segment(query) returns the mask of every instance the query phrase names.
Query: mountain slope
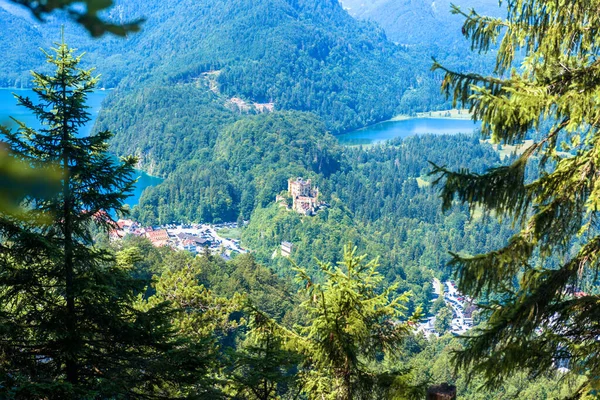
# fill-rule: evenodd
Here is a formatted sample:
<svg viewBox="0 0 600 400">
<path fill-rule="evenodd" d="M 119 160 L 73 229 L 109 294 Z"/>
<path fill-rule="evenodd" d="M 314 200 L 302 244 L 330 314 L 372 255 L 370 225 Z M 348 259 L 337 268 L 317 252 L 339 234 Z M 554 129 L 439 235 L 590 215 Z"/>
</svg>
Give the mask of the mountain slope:
<svg viewBox="0 0 600 400">
<path fill-rule="evenodd" d="M 398 109 L 403 93 L 427 77 L 427 64 L 414 62 L 414 56 L 389 42 L 381 29 L 355 20 L 347 14 L 336 0 L 209 0 L 200 2 L 189 0 L 167 3 L 156 0 L 119 1 L 110 13 L 110 19 L 118 21 L 146 17 L 142 32 L 124 39 L 105 37 L 99 40 L 86 38 L 81 29 L 66 22 L 66 38 L 69 44 L 87 52 L 86 62 L 95 66 L 102 75 L 102 85 L 106 87 L 137 88 L 150 85 L 159 86 L 191 83 L 207 71 L 219 70 L 218 85 L 223 95 L 261 103 L 274 103 L 275 109 L 313 111 L 325 119 L 328 129 L 336 133 L 367 125 L 392 116 Z M 37 47 L 46 47 L 60 38 L 60 27 L 65 21 L 57 17 L 39 27 L 15 6 L 11 6 L 12 14 L 6 11 L 7 21 L 1 25 L 18 24 L 4 43 L 7 55 L 11 55 L 18 38 L 26 39 L 29 45 L 25 50 L 34 54 Z M 0 76 L 7 76 L 9 71 L 26 76 L 28 71 L 42 66 L 41 57 L 28 57 L 25 52 L 18 57 L 7 57 L 14 61 L 10 69 L 7 62 L 0 63 Z M 0 0 L 0 6 L 9 4 L 4 0 Z"/>
<path fill-rule="evenodd" d="M 157 212 L 166 220 L 168 215 L 194 220 L 229 219 L 240 214 L 247 216 L 251 210 L 242 211 L 241 200 L 232 195 L 231 187 L 240 187 L 225 176 L 206 176 L 206 167 L 218 174 L 222 169 L 211 153 L 220 136 L 231 124 L 265 110 L 292 110 L 311 113 L 310 117 L 292 116 L 294 132 L 303 132 L 302 124 L 309 124 L 321 136 L 326 132 L 339 133 L 389 118 L 401 110 L 412 111 L 439 102 L 439 87 L 435 76 L 428 71 L 428 61 L 409 49 L 392 44 L 381 29 L 370 23 L 357 21 L 347 14 L 336 0 L 218 0 L 165 2 L 156 0 L 120 1 L 110 14 L 113 19 L 132 19 L 141 15 L 147 18 L 143 31 L 124 40 L 105 38 L 100 40 L 76 39 L 77 28 L 67 26 L 67 41 L 90 53 L 88 62 L 96 63 L 103 76 L 102 85 L 118 87 L 108 97 L 97 121 L 96 129 L 108 129 L 114 132 L 113 148 L 118 155 L 133 154 L 140 156 L 140 167 L 168 179 L 152 193 L 162 196 L 146 196 L 141 203 L 141 209 L 173 208 L 174 213 Z M 57 19 L 40 29 L 39 42 L 47 43 L 61 22 Z M 221 193 L 228 203 L 217 207 L 205 207 L 208 200 Z M 268 187 L 278 190 L 285 182 L 285 174 L 277 173 L 277 180 Z M 275 193 L 264 193 L 266 199 Z"/>
<path fill-rule="evenodd" d="M 31 20 L 23 16 L 17 16 L 3 7 L 0 2 L 0 27 L 2 27 L 2 40 L 0 40 L 0 52 L 3 56 L 0 66 L 0 87 L 25 87 L 30 85 L 31 77 L 27 66 L 42 66 L 45 62 L 45 58 L 36 45 L 43 41 L 43 36 L 39 29 L 35 26 Z"/>
<path fill-rule="evenodd" d="M 466 13 L 473 9 L 480 14 L 498 17 L 502 17 L 505 13 L 496 0 L 341 0 L 348 12 L 357 18 L 374 22 L 380 25 L 385 31 L 390 40 L 413 49 L 422 54 L 422 58 L 428 60 L 431 65 L 431 57 L 456 70 L 477 71 L 481 73 L 492 73 L 495 65 L 495 50 L 485 54 L 473 53 L 470 48 L 470 42 L 462 34 L 462 25 L 465 17 L 451 14 L 451 4 L 458 5 Z"/>
<path fill-rule="evenodd" d="M 376 0 L 342 0 L 343 5 L 351 15 L 361 19 L 373 20 L 382 26 L 391 40 L 402 44 L 426 46 L 435 44 L 449 46 L 464 40 L 461 34 L 461 29 L 463 17 L 450 14 L 451 4 L 459 5 L 464 12 L 474 8 L 480 15 L 502 16 L 502 10 L 498 4 L 498 0 Z"/>
<path fill-rule="evenodd" d="M 411 63 L 412 56 L 388 41 L 382 31 L 352 19 L 336 1 L 297 0 L 270 0 L 250 1 L 212 0 L 201 2 L 186 0 L 150 12 L 143 34 L 132 37 L 124 50 L 123 59 L 144 61 L 131 63 L 128 74 L 122 80 L 121 87 L 135 87 L 139 85 L 163 85 L 186 84 L 202 78 L 203 73 L 220 70 L 217 81 L 221 94 L 227 98 L 238 97 L 250 102 L 274 103 L 275 109 L 313 111 L 325 119 L 327 126 L 334 134 L 363 126 L 388 118 L 396 112 L 405 90 L 418 82 L 420 75 L 427 75 L 426 69 Z"/>
<path fill-rule="evenodd" d="M 202 175 L 201 169 L 212 161 L 211 151 L 220 135 L 230 123 L 257 113 L 257 107 L 239 108 L 233 100 L 249 104 L 272 105 L 275 110 L 310 111 L 324 119 L 325 125 L 319 132 L 341 132 L 388 118 L 398 111 L 403 103 L 419 108 L 419 101 L 413 101 L 420 89 L 439 94 L 438 85 L 426 86 L 431 80 L 426 63 L 414 63 L 413 55 L 389 42 L 381 30 L 350 17 L 336 1 L 296 0 L 269 0 L 251 1 L 211 0 L 203 2 L 184 0 L 163 10 L 157 2 L 145 3 L 156 8 L 139 10 L 149 18 L 142 34 L 131 37 L 124 48 L 123 59 L 131 59 L 134 52 L 143 62 L 132 63 L 128 74 L 107 101 L 97 123 L 100 129 L 109 129 L 117 133 L 113 143 L 117 154 L 135 154 L 141 157 L 141 167 L 169 179 L 151 193 L 159 193 L 178 210 L 177 215 L 190 219 L 230 218 L 238 200 L 234 199 L 221 216 L 212 209 L 206 213 L 198 204 L 202 196 L 199 182 L 206 182 L 207 187 L 217 184 L 200 178 L 195 185 L 184 185 L 188 179 Z M 141 207 L 156 207 L 157 196 L 142 198 Z M 228 184 L 221 180 L 221 193 L 229 193 Z M 407 92 L 411 101 L 402 101 Z M 420 98 L 436 97 L 424 95 Z"/>
</svg>

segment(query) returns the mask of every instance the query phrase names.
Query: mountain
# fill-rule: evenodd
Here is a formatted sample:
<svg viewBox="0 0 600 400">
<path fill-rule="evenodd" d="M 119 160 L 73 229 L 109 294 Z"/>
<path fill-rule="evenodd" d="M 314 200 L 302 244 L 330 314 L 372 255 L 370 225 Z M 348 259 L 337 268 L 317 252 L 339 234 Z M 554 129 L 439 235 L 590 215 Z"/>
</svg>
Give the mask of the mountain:
<svg viewBox="0 0 600 400">
<path fill-rule="evenodd" d="M 398 111 L 404 92 L 409 88 L 419 86 L 419 77 L 427 75 L 427 70 L 413 62 L 412 55 L 387 40 L 382 30 L 353 19 L 342 8 L 337 1 L 295 0 L 271 0 L 249 1 L 213 0 L 201 2 L 186 0 L 169 5 L 168 10 L 158 9 L 149 11 L 143 34 L 133 36 L 123 53 L 124 60 L 144 59 L 143 63 L 134 62 L 127 68 L 129 72 L 119 86 L 133 88 L 141 84 L 166 86 L 195 83 L 199 80 L 213 79 L 213 90 L 226 99 L 239 98 L 249 103 L 272 104 L 275 109 L 312 111 L 323 117 L 330 132 L 337 133 L 363 126 L 388 118 Z"/>
<path fill-rule="evenodd" d="M 16 38 L 29 39 L 28 45 L 45 47 L 60 36 L 60 25 L 65 24 L 65 40 L 88 53 L 86 63 L 95 65 L 102 76 L 101 85 L 116 88 L 108 95 L 95 128 L 114 131 L 113 150 L 117 155 L 135 154 L 140 158 L 140 168 L 167 179 L 141 199 L 139 214 L 149 220 L 166 222 L 172 219 L 203 220 L 234 219 L 241 215 L 247 217 L 262 198 L 270 198 L 285 185 L 288 164 L 275 174 L 276 179 L 265 186 L 260 182 L 240 183 L 234 164 L 227 167 L 222 159 L 215 158 L 214 149 L 223 155 L 236 142 L 227 140 L 240 126 L 268 134 L 267 139 L 276 133 L 271 128 L 277 126 L 292 138 L 304 135 L 319 146 L 331 146 L 326 133 L 339 133 L 387 119 L 397 113 L 433 108 L 443 103 L 439 91 L 439 77 L 429 72 L 429 61 L 419 51 L 392 43 L 376 24 L 353 19 L 336 0 L 186 0 L 170 3 L 153 0 L 118 1 L 109 17 L 118 21 L 146 17 L 142 32 L 122 39 L 108 37 L 97 40 L 86 38 L 78 28 L 57 17 L 40 26 L 14 8 L 5 7 L 5 19 L 19 28 L 9 33 Z M 37 59 L 22 55 L 28 62 L 17 66 L 15 71 L 36 68 Z M 311 165 L 296 164 L 294 171 L 311 173 Z M 308 146 L 294 139 L 276 145 Z M 255 114 L 274 112 L 274 116 L 258 118 Z M 291 148 L 277 157 L 284 157 L 293 152 Z M 7 61 L 0 63 L 0 72 L 6 69 Z M 291 114 L 276 114 L 284 111 L 296 111 Z"/>
<path fill-rule="evenodd" d="M 390 40 L 415 50 L 431 63 L 431 57 L 435 58 L 443 64 L 455 70 L 472 71 L 477 71 L 481 73 L 492 73 L 495 65 L 495 49 L 486 54 L 478 54 L 470 51 L 470 41 L 462 35 L 463 16 L 451 14 L 451 3 L 459 6 L 463 12 L 468 13 L 473 8 L 478 14 L 496 17 L 503 17 L 506 13 L 497 0 L 341 0 L 344 6 L 350 14 L 359 19 L 373 22 L 381 26 Z"/>
<path fill-rule="evenodd" d="M 31 78 L 29 72 L 31 66 L 42 66 L 45 62 L 45 57 L 39 50 L 39 45 L 35 44 L 43 42 L 43 36 L 31 18 L 26 15 L 19 16 L 15 15 L 16 11 L 0 2 L 0 27 L 2 27 L 3 35 L 0 45 L 0 52 L 3 56 L 0 66 L 0 87 L 22 87 L 30 85 Z"/>
<path fill-rule="evenodd" d="M 464 18 L 450 13 L 452 3 L 456 5 L 466 12 L 473 8 L 478 14 L 500 17 L 502 12 L 497 0 L 367 0 L 341 0 L 344 6 L 350 14 L 358 18 L 375 21 L 382 26 L 390 39 L 401 44 L 425 46 L 429 45 L 452 46 L 457 43 L 465 40 L 461 33 L 461 28 Z"/>
<path fill-rule="evenodd" d="M 275 180 L 266 186 L 245 185 L 214 156 L 213 148 L 220 143 L 236 144 L 225 139 L 234 130 L 233 123 L 249 128 L 243 121 L 261 121 L 256 131 L 272 134 L 270 127 L 279 124 L 277 116 L 254 119 L 254 115 L 264 112 L 293 110 L 312 114 L 304 117 L 299 114 L 281 114 L 288 122 L 280 128 L 287 135 L 304 134 L 313 141 L 327 132 L 338 133 L 386 119 L 403 109 L 407 111 L 439 104 L 439 87 L 428 70 L 428 63 L 415 58 L 415 54 L 388 41 L 382 30 L 369 23 L 357 21 L 348 15 L 337 1 L 295 0 L 226 1 L 220 0 L 197 2 L 185 0 L 162 10 L 160 2 L 140 11 L 149 18 L 142 34 L 131 37 L 123 48 L 122 60 L 133 60 L 127 74 L 107 100 L 97 122 L 98 129 L 109 129 L 117 134 L 112 146 L 117 154 L 134 154 L 140 157 L 140 166 L 150 172 L 167 178 L 161 186 L 151 190 L 141 199 L 139 213 L 149 221 L 234 219 L 241 215 L 248 217 L 260 198 L 270 198 L 284 187 L 287 177 L 283 170 L 277 171 Z M 219 204 L 214 200 L 218 193 L 224 201 Z M 282 145 L 296 146 L 296 141 Z M 267 161 L 257 157 L 257 164 Z M 222 144 L 215 148 L 224 152 Z M 252 187 L 261 189 L 254 193 Z"/>
<path fill-rule="evenodd" d="M 213 71 L 217 90 L 227 98 L 240 98 L 251 103 L 273 103 L 274 109 L 314 111 L 324 118 L 330 131 L 337 133 L 357 128 L 388 118 L 397 112 L 404 92 L 410 88 L 417 87 L 428 73 L 425 65 L 415 63 L 411 54 L 387 40 L 382 30 L 351 18 L 335 0 L 266 0 L 252 1 L 212 0 L 199 2 L 187 0 L 167 4 L 156 0 L 144 1 L 120 1 L 111 11 L 111 19 L 126 20 L 142 16 L 146 18 L 142 33 L 133 35 L 124 40 L 106 37 L 99 40 L 86 39 L 79 28 L 67 24 L 66 41 L 91 55 L 87 61 L 102 73 L 102 86 L 134 89 L 148 85 L 167 86 L 192 83 Z M 66 21 L 55 18 L 41 28 L 18 13 L 12 12 L 10 20 L 24 26 L 12 31 L 14 37 L 27 38 L 33 46 L 44 47 L 60 38 L 59 26 Z M 38 68 L 39 59 L 30 61 L 14 69 L 24 71 Z M 5 63 L 0 68 L 0 76 L 4 75 Z M 14 40 L 6 40 L 9 48 Z"/>
</svg>

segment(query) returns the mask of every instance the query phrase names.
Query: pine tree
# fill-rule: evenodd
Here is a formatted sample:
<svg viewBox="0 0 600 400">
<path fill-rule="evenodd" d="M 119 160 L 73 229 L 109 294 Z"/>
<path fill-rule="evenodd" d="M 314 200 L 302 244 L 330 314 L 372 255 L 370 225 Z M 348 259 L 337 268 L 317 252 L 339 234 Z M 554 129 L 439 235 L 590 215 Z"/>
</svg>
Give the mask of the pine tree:
<svg viewBox="0 0 600 400">
<path fill-rule="evenodd" d="M 178 361 L 180 370 L 194 367 L 178 358 L 178 343 L 172 336 L 169 308 L 163 303 L 143 312 L 133 306 L 136 296 L 145 290 L 142 282 L 131 278 L 130 270 L 135 259 L 127 252 L 116 257 L 110 250 L 95 247 L 92 238 L 92 226 L 105 231 L 115 227 L 110 213 L 123 211 L 122 203 L 134 185 L 132 170 L 136 160 L 130 157 L 117 162 L 107 152 L 111 132 L 102 132 L 86 137 L 79 135 L 78 129 L 91 120 L 84 101 L 97 82 L 89 70 L 78 69 L 80 58 L 62 42 L 46 58 L 56 68 L 53 75 L 33 73 L 34 90 L 39 99 L 37 103 L 29 98 L 18 96 L 19 103 L 36 115 L 42 126 L 36 130 L 21 124 L 16 131 L 3 131 L 5 139 L 16 157 L 31 166 L 51 164 L 59 166 L 62 178 L 60 194 L 50 198 L 29 196 L 25 204 L 30 213 L 51 216 L 48 220 L 29 221 L 4 214 L 0 216 L 0 398 L 29 398 L 68 399 L 137 397 L 160 389 L 163 380 L 174 380 L 176 373 L 168 368 Z"/>
<path fill-rule="evenodd" d="M 495 143 L 518 144 L 529 135 L 537 140 L 512 164 L 492 169 L 481 175 L 467 171 L 452 171 L 436 166 L 433 171 L 443 183 L 441 194 L 444 209 L 450 208 L 455 200 L 482 208 L 491 214 L 511 220 L 518 231 L 504 248 L 478 255 L 453 254 L 451 264 L 455 267 L 461 291 L 479 299 L 489 316 L 485 325 L 468 336 L 465 350 L 457 354 L 457 365 L 483 372 L 489 386 L 497 386 L 513 372 L 523 370 L 536 374 L 546 373 L 559 366 L 569 368 L 571 374 L 585 376 L 586 381 L 577 394 L 594 393 L 600 386 L 600 308 L 598 284 L 600 249 L 597 220 L 600 203 L 600 103 L 598 95 L 600 76 L 598 56 L 600 49 L 600 2 L 596 0 L 515 0 L 507 2 L 507 19 L 483 17 L 474 12 L 464 13 L 456 6 L 452 11 L 465 17 L 463 31 L 475 50 L 487 51 L 496 44 L 498 49 L 495 75 L 491 76 L 455 72 L 436 63 L 433 68 L 444 72 L 443 90 L 454 98 L 455 105 L 459 102 L 469 106 L 474 118 L 481 121 L 482 135 Z M 521 68 L 512 68 L 517 61 L 522 56 Z M 538 171 L 529 180 L 526 171 Z"/>
<path fill-rule="evenodd" d="M 336 267 L 320 261 L 319 266 L 325 277 L 324 283 L 318 284 L 301 269 L 297 269 L 299 282 L 304 286 L 303 292 L 307 299 L 302 303 L 308 324 L 300 329 L 297 336 L 292 336 L 291 343 L 295 342 L 305 360 L 300 376 L 300 385 L 304 393 L 311 399 L 332 399 L 341 400 L 382 398 L 393 392 L 401 391 L 397 384 L 403 381 L 402 376 L 407 371 L 395 371 L 383 368 L 381 360 L 392 359 L 398 355 L 399 346 L 411 330 L 409 322 L 419 319 L 420 310 L 407 321 L 403 321 L 409 294 L 395 295 L 396 285 L 381 290 L 382 277 L 377 271 L 378 264 L 376 260 L 365 262 L 366 255 L 356 256 L 356 249 L 348 246 L 344 248 L 343 261 Z"/>
<path fill-rule="evenodd" d="M 175 311 L 171 315 L 171 323 L 178 337 L 184 339 L 188 356 L 196 363 L 195 367 L 202 373 L 189 375 L 186 380 L 171 386 L 170 391 L 165 391 L 172 396 L 181 396 L 195 398 L 217 399 L 223 397 L 221 390 L 226 384 L 226 378 L 222 370 L 225 363 L 223 355 L 225 351 L 221 345 L 222 340 L 233 333 L 244 321 L 235 320 L 231 315 L 241 309 L 241 296 L 235 294 L 230 300 L 216 296 L 208 289 L 199 283 L 197 276 L 201 273 L 199 259 L 180 251 L 176 255 L 181 264 L 177 269 L 164 271 L 154 284 L 156 294 L 142 301 L 142 309 L 151 309 L 169 301 Z"/>
<path fill-rule="evenodd" d="M 436 319 L 434 325 L 435 330 L 441 335 L 445 334 L 445 333 L 451 329 L 451 326 L 453 314 L 452 310 L 447 306 L 445 306 L 440 309 L 436 316 Z"/>
<path fill-rule="evenodd" d="M 239 349 L 233 356 L 231 378 L 232 382 L 231 386 L 232 398 L 237 399 L 270 400 L 284 398 L 295 398 L 299 393 L 299 389 L 295 387 L 297 370 L 302 356 L 292 349 L 286 348 L 284 336 L 280 335 L 279 328 L 274 324 L 269 322 L 265 315 L 251 308 L 250 329 L 245 340 L 241 344 Z"/>
</svg>

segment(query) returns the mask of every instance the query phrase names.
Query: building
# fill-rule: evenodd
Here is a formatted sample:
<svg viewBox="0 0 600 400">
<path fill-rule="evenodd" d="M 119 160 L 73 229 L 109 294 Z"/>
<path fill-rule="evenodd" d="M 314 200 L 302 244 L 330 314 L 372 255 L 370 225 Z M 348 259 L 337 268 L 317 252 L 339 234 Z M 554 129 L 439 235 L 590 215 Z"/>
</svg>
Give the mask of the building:
<svg viewBox="0 0 600 400">
<path fill-rule="evenodd" d="M 181 241 L 186 241 L 191 242 L 197 245 L 198 246 L 210 246 L 212 245 L 211 241 L 205 238 L 190 234 L 181 232 L 181 233 L 177 234 L 177 238 Z"/>
<path fill-rule="evenodd" d="M 281 255 L 284 257 L 288 257 L 290 256 L 293 249 L 293 244 L 289 242 L 285 241 L 281 243 Z"/>
<path fill-rule="evenodd" d="M 301 177 L 296 178 L 290 178 L 288 181 L 288 191 L 292 198 L 292 209 L 301 214 L 308 215 L 312 215 L 316 212 L 320 205 L 318 200 L 319 192 L 318 188 L 313 188 L 310 179 L 305 180 Z"/>
<path fill-rule="evenodd" d="M 117 222 L 119 229 L 124 230 L 128 230 L 134 228 L 136 225 L 137 224 L 133 221 L 128 219 L 124 220 L 125 219 L 119 219 Z"/>
<path fill-rule="evenodd" d="M 169 240 L 169 236 L 166 229 L 160 229 L 156 230 L 147 231 L 146 236 L 152 243 L 155 247 L 159 247 L 168 245 Z"/>
</svg>

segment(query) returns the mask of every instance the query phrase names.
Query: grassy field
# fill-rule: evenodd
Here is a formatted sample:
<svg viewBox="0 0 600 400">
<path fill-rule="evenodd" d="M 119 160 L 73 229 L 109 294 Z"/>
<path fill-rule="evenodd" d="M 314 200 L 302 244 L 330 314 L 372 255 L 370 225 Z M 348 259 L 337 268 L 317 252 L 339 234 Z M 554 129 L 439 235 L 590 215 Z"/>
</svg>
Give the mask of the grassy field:
<svg viewBox="0 0 600 400">
<path fill-rule="evenodd" d="M 217 234 L 222 237 L 227 239 L 231 239 L 240 240 L 241 236 L 241 229 L 239 228 L 222 228 L 224 229 L 217 230 Z"/>
<path fill-rule="evenodd" d="M 490 140 L 482 140 L 481 143 L 487 143 L 491 144 L 493 148 L 499 155 L 502 160 L 508 157 L 513 154 L 520 155 L 531 146 L 534 144 L 533 140 L 524 140 L 522 144 L 516 145 L 505 145 L 507 144 L 500 145 L 496 144 L 492 144 Z"/>
</svg>

